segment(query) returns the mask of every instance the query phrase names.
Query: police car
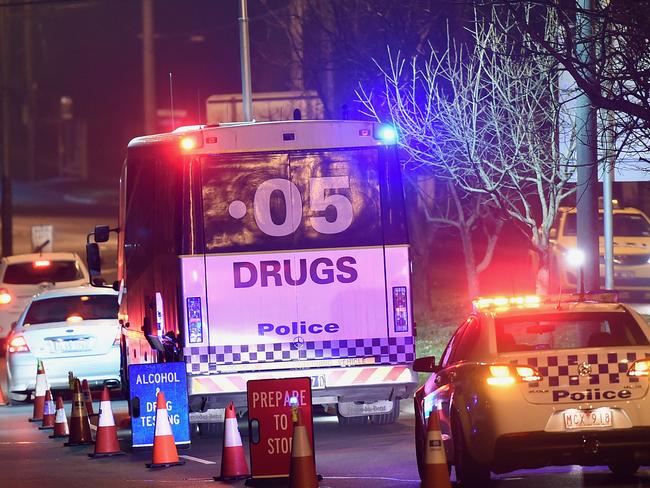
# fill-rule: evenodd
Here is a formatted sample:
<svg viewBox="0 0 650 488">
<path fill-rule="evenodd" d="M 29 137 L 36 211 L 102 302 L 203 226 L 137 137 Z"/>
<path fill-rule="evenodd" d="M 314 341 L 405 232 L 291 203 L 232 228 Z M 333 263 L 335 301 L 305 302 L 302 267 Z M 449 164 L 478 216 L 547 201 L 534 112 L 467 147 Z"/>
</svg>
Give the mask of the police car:
<svg viewBox="0 0 650 488">
<path fill-rule="evenodd" d="M 414 364 L 415 371 L 433 373 L 415 393 L 416 429 L 416 449 L 419 469 L 422 474 L 427 418 L 432 411 L 438 414 L 448 463 L 455 466 L 456 475 L 462 486 L 486 486 L 491 474 L 550 465 L 607 465 L 615 475 L 628 476 L 636 472 L 640 465 L 650 463 L 650 397 L 648 393 L 648 376 L 650 369 L 650 330 L 642 317 L 628 306 L 616 302 L 616 293 L 543 299 L 537 296 L 485 298 L 474 301 L 474 311 L 452 336 L 438 364 L 433 357 L 418 358 Z"/>
</svg>

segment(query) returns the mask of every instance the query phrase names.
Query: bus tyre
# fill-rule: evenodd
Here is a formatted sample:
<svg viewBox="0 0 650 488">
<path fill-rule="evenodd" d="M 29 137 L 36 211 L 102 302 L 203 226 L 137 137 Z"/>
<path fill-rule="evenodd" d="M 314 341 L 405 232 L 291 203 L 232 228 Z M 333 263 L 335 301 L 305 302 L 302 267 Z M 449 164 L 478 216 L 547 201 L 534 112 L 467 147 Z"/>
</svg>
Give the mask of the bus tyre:
<svg viewBox="0 0 650 488">
<path fill-rule="evenodd" d="M 356 426 L 367 425 L 369 422 L 369 418 L 366 414 L 365 416 L 347 417 L 343 416 L 337 409 L 338 424 L 342 426 Z"/>
<path fill-rule="evenodd" d="M 457 482 L 463 488 L 483 488 L 490 485 L 491 474 L 488 468 L 478 463 L 472 456 L 467 447 L 460 422 L 455 415 L 452 419 L 452 435 L 454 450 L 454 463 Z"/>
<path fill-rule="evenodd" d="M 393 399 L 393 407 L 391 412 L 383 414 L 370 415 L 370 420 L 373 424 L 380 425 L 387 425 L 395 423 L 398 419 L 400 414 L 400 399 Z"/>
<path fill-rule="evenodd" d="M 636 473 L 639 468 L 639 464 L 637 464 L 632 461 L 623 461 L 608 465 L 608 467 L 613 474 L 617 477 L 622 478 L 628 478 L 632 477 Z"/>
</svg>

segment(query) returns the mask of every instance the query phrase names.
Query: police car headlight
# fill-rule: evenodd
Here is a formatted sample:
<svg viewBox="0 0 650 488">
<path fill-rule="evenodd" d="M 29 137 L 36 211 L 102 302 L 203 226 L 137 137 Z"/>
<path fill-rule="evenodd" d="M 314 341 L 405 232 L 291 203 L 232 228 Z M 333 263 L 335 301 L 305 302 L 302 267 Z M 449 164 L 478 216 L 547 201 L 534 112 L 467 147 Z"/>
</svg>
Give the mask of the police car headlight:
<svg viewBox="0 0 650 488">
<path fill-rule="evenodd" d="M 650 359 L 642 359 L 640 360 L 634 361 L 631 365 L 628 370 L 628 375 L 634 377 L 649 376 L 650 370 Z"/>
</svg>

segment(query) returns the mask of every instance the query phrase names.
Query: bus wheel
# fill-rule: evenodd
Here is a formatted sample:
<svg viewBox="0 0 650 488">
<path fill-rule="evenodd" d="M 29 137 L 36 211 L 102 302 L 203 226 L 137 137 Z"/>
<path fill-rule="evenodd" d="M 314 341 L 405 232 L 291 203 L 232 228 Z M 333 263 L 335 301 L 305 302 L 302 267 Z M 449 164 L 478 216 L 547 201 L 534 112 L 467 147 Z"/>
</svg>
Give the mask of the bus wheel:
<svg viewBox="0 0 650 488">
<path fill-rule="evenodd" d="M 373 424 L 380 425 L 387 425 L 395 423 L 398 419 L 400 414 L 400 399 L 393 399 L 393 409 L 388 413 L 382 414 L 370 415 L 370 420 Z"/>
<path fill-rule="evenodd" d="M 363 416 L 350 417 L 346 417 L 340 414 L 337 408 L 337 413 L 338 421 L 339 425 L 344 426 L 354 426 L 367 425 L 369 422 L 369 418 L 367 415 Z"/>
</svg>

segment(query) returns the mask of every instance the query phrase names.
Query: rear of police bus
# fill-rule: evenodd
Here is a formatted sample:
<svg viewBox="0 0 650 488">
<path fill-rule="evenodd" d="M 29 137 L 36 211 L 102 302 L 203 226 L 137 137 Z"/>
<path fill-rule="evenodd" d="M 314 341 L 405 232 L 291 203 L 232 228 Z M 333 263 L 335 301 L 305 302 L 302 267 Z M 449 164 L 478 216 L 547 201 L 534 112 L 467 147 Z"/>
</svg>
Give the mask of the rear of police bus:
<svg viewBox="0 0 650 488">
<path fill-rule="evenodd" d="M 310 377 L 315 404 L 336 405 L 341 422 L 394 422 L 399 412 L 399 399 L 410 396 L 418 379 L 409 367 L 414 358 L 414 337 L 411 302 L 410 267 L 403 192 L 394 141 L 381 139 L 378 126 L 368 122 L 297 121 L 208 127 L 185 135 L 185 161 L 192 168 L 189 210 L 192 251 L 180 257 L 183 353 L 189 377 L 191 408 L 220 408 L 233 401 L 240 406 L 246 405 L 246 382 L 251 379 Z"/>
</svg>

